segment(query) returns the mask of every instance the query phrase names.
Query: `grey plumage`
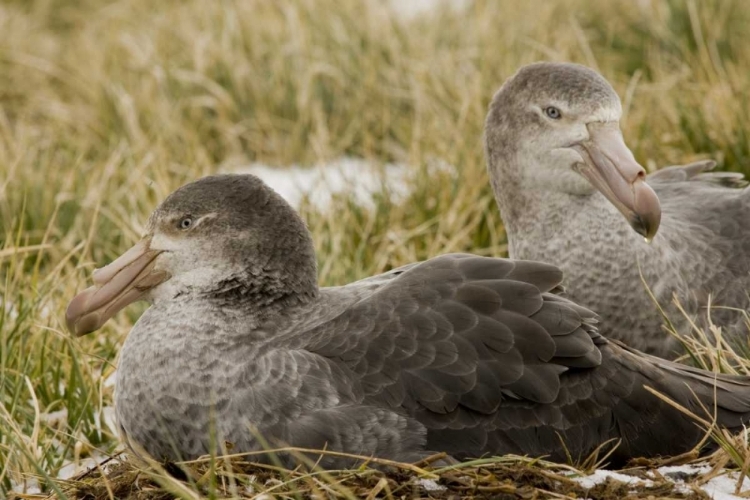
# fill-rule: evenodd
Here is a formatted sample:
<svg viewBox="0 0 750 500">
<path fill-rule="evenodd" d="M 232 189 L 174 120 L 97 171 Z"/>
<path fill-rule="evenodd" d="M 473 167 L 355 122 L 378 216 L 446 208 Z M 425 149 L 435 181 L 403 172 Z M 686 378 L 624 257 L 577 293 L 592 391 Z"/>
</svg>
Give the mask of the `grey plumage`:
<svg viewBox="0 0 750 500">
<path fill-rule="evenodd" d="M 541 63 L 524 67 L 504 84 L 491 104 L 486 123 L 487 162 L 494 192 L 507 230 L 511 258 L 546 261 L 562 268 L 568 297 L 595 310 L 602 318 L 601 333 L 638 349 L 667 358 L 680 350 L 679 342 L 663 329 L 664 319 L 643 285 L 644 280 L 681 335 L 691 332 L 691 325 L 672 302 L 675 295 L 697 326 L 706 327 L 709 296 L 714 307 L 710 319 L 738 344 L 748 345 L 746 313 L 750 306 L 750 192 L 741 174 L 709 171 L 715 164 L 709 161 L 661 170 L 646 177 L 661 203 L 661 227 L 650 244 L 633 231 L 611 203 L 574 171 L 581 161 L 555 153 L 566 149 L 565 136 L 576 127 L 605 122 L 615 126 L 620 117 L 620 101 L 605 79 L 593 71 L 580 65 Z M 566 106 L 568 121 L 552 123 L 541 119 L 532 110 L 550 103 Z"/>
<path fill-rule="evenodd" d="M 599 335 L 595 313 L 560 296 L 561 270 L 548 264 L 454 254 L 444 255 L 340 287 L 322 288 L 297 276 L 314 273 L 314 262 L 307 259 L 313 244 L 301 233 L 299 216 L 279 197 L 251 175 L 204 178 L 175 192 L 154 213 L 147 238 L 151 251 L 160 251 L 153 272 L 168 271 L 172 278 L 152 288 L 147 297 L 153 302 L 129 334 L 121 352 L 117 378 L 116 404 L 119 426 L 132 446 L 160 459 L 186 459 L 210 452 L 227 440 L 235 453 L 260 449 L 254 431 L 273 445 L 284 444 L 410 461 L 444 450 L 454 458 L 516 453 L 566 459 L 565 445 L 573 457 L 583 457 L 609 438 L 623 440 L 612 459 L 619 462 L 635 456 L 670 455 L 688 450 L 703 436 L 696 424 L 643 389 L 650 386 L 700 414 L 700 405 L 717 408 L 718 423 L 735 431 L 750 419 L 750 379 L 695 370 L 632 351 Z M 288 269 L 278 265 L 283 257 L 266 255 L 258 240 L 295 260 Z M 68 312 L 71 325 L 86 307 L 75 299 Z M 173 228 L 190 213 L 193 229 L 180 233 Z M 329 457 L 321 463 L 329 468 L 350 465 L 346 460 Z M 225 193 L 243 190 L 259 193 L 239 199 Z M 306 284 L 282 294 L 283 283 Z M 223 276 L 222 287 L 202 275 Z M 210 203 L 193 201 L 196 192 Z"/>
</svg>

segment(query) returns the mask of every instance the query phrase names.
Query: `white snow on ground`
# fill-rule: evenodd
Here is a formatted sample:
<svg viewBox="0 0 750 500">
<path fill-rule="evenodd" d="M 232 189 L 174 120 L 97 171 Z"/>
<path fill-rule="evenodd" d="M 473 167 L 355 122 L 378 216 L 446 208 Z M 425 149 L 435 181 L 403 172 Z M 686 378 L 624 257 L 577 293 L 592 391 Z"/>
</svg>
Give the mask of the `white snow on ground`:
<svg viewBox="0 0 750 500">
<path fill-rule="evenodd" d="M 58 471 L 58 479 L 68 479 L 88 470 L 94 468 L 110 457 L 96 452 L 89 457 L 83 458 L 76 462 L 71 461 L 67 463 Z"/>
<path fill-rule="evenodd" d="M 39 416 L 40 420 L 51 426 L 56 426 L 60 424 L 67 419 L 68 415 L 68 409 L 62 409 L 56 411 L 45 413 L 41 413 Z"/>
<path fill-rule="evenodd" d="M 725 500 L 746 498 L 750 492 L 750 481 L 746 478 L 743 483 L 740 492 L 741 496 L 735 495 L 735 489 L 740 475 L 734 471 L 729 473 L 720 475 L 711 479 L 704 485 L 701 488 L 709 497 L 715 500 Z M 683 473 L 688 475 L 703 474 L 708 473 L 711 469 L 711 465 L 705 464 L 697 464 L 677 466 L 666 466 L 658 469 L 659 473 L 678 484 L 684 484 L 683 480 L 671 477 L 672 475 Z M 689 487 L 685 486 L 685 492 L 689 491 Z"/>
<path fill-rule="evenodd" d="M 104 419 L 104 424 L 112 434 L 116 436 L 119 435 L 119 431 L 118 427 L 116 423 L 115 410 L 113 406 L 107 406 L 102 409 L 102 415 Z"/>
<path fill-rule="evenodd" d="M 713 500 L 731 500 L 747 498 L 750 493 L 750 480 L 745 479 L 740 492 L 741 496 L 734 494 L 739 475 L 735 472 L 729 472 L 713 478 L 700 488 Z M 602 470 L 596 470 L 593 474 L 586 476 L 571 478 L 585 488 L 591 488 L 605 481 L 609 478 L 628 484 L 649 486 L 653 485 L 653 481 L 632 476 L 612 471 Z M 656 469 L 660 474 L 677 485 L 685 494 L 691 491 L 683 479 L 679 478 L 680 473 L 693 477 L 699 474 L 705 474 L 711 470 L 711 466 L 705 463 L 676 466 L 667 466 Z"/>
<path fill-rule="evenodd" d="M 701 474 L 707 473 L 711 470 L 711 466 L 705 463 L 700 464 L 694 464 L 671 466 L 664 466 L 657 469 L 659 473 L 666 476 L 683 473 L 688 475 Z"/>
<path fill-rule="evenodd" d="M 447 489 L 445 486 L 438 484 L 435 480 L 427 478 L 421 478 L 416 480 L 416 483 L 424 488 L 427 492 L 439 491 L 443 491 Z"/>
<path fill-rule="evenodd" d="M 609 478 L 619 481 L 626 484 L 639 484 L 643 483 L 647 486 L 653 485 L 653 482 L 649 480 L 644 480 L 640 478 L 608 470 L 597 470 L 592 474 L 587 476 L 572 478 L 573 480 L 577 482 L 583 487 L 588 489 L 592 488 L 598 484 L 605 482 Z"/>
<path fill-rule="evenodd" d="M 56 475 L 58 479 L 69 479 L 87 470 L 95 467 L 110 457 L 96 450 L 91 450 L 88 455 L 77 460 L 66 460 Z M 102 432 L 102 422 L 111 434 L 118 435 L 117 427 L 115 423 L 114 408 L 110 406 L 102 407 L 101 415 L 95 415 L 98 431 Z M 24 481 L 13 481 L 10 490 L 17 493 L 34 494 L 42 493 L 39 482 L 36 478 L 30 478 Z M 63 409 L 39 414 L 40 421 L 52 427 L 62 426 L 68 418 L 68 409 Z M 63 444 L 53 438 L 52 445 L 62 452 Z M 109 463 L 117 463 L 115 460 Z"/>
<path fill-rule="evenodd" d="M 735 494 L 735 489 L 740 475 L 736 472 L 728 472 L 713 478 L 700 487 L 709 497 L 715 500 L 740 500 L 750 498 L 750 480 L 745 479 L 740 492 L 741 497 Z M 656 469 L 657 473 L 675 483 L 678 490 L 686 494 L 692 491 L 683 479 L 686 475 L 691 480 L 697 475 L 709 473 L 711 466 L 705 463 L 676 466 L 667 466 Z M 607 470 L 596 470 L 593 474 L 570 478 L 588 490 L 610 478 L 634 486 L 652 486 L 654 481 Z M 68 460 L 58 472 L 58 479 L 68 479 L 100 464 L 109 457 L 94 450 L 90 455 L 77 461 Z M 39 483 L 35 478 L 30 478 L 25 481 L 16 482 L 12 484 L 11 491 L 28 494 L 38 494 L 42 493 Z M 421 478 L 415 481 L 428 492 L 441 491 L 447 489 L 433 480 Z M 41 419 L 49 423 L 67 418 L 67 410 L 62 410 L 41 415 Z M 105 406 L 103 413 L 105 424 L 115 433 L 113 408 Z M 646 472 L 651 477 L 655 477 L 653 472 Z M 113 461 L 107 465 L 119 462 Z"/>
<path fill-rule="evenodd" d="M 117 371 L 116 369 L 104 380 L 103 387 L 108 388 L 114 387 L 116 382 L 116 375 Z"/>
<path fill-rule="evenodd" d="M 88 456 L 75 461 L 68 459 L 58 472 L 57 478 L 62 480 L 69 479 L 81 473 L 93 468 L 109 459 L 111 457 L 95 451 Z M 31 478 L 20 482 L 12 482 L 10 492 L 21 493 L 30 495 L 41 494 L 42 492 L 39 482 L 36 478 Z M 107 466 L 119 463 L 116 459 L 108 462 Z"/>
<path fill-rule="evenodd" d="M 115 418 L 114 407 L 110 406 L 106 406 L 102 408 L 101 414 L 95 414 L 95 422 L 97 430 L 101 433 L 103 429 L 101 424 L 103 423 L 111 434 L 117 435 L 118 431 L 115 422 Z M 39 416 L 40 420 L 50 426 L 55 427 L 64 423 L 68 417 L 68 412 L 67 408 L 59 410 L 40 414 Z"/>
<path fill-rule="evenodd" d="M 259 177 L 282 196 L 295 208 L 299 208 L 303 199 L 307 194 L 312 205 L 319 210 L 325 209 L 330 202 L 332 194 L 351 194 L 357 203 L 368 208 L 374 208 L 373 196 L 384 191 L 390 194 L 392 200 L 396 201 L 407 196 L 411 185 L 410 179 L 420 173 L 418 168 L 409 165 L 398 163 L 390 163 L 380 166 L 364 159 L 343 157 L 327 163 L 314 166 L 302 166 L 276 167 L 258 163 L 224 170 L 233 173 L 250 173 Z M 434 161 L 428 168 L 437 171 L 455 172 L 455 168 L 442 161 Z"/>
<path fill-rule="evenodd" d="M 11 485 L 10 492 L 27 494 L 28 495 L 38 495 L 42 493 L 42 491 L 38 481 L 36 478 L 29 478 L 24 481 L 20 482 L 11 481 Z"/>
<path fill-rule="evenodd" d="M 736 495 L 735 491 L 737 480 L 737 474 L 728 474 L 714 477 L 706 484 L 702 488 L 708 496 L 715 500 L 747 499 L 750 492 L 750 481 L 746 478 L 740 491 L 741 496 Z"/>
<path fill-rule="evenodd" d="M 391 0 L 390 3 L 393 10 L 405 19 L 411 19 L 420 16 L 426 15 L 433 11 L 438 7 L 445 5 L 456 11 L 464 10 L 471 2 L 471 0 Z"/>
</svg>

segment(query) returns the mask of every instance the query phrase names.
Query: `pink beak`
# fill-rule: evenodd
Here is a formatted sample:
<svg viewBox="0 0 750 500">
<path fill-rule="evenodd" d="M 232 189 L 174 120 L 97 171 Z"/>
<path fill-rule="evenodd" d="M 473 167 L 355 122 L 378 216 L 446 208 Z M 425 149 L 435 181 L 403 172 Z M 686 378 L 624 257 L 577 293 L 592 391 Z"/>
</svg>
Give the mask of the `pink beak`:
<svg viewBox="0 0 750 500">
<path fill-rule="evenodd" d="M 589 124 L 590 138 L 575 147 L 586 161 L 580 167 L 578 171 L 595 187 L 623 214 L 635 231 L 648 240 L 652 239 L 657 232 L 660 224 L 661 214 L 660 202 L 654 191 L 645 181 L 646 173 L 642 166 L 637 163 L 632 153 L 625 143 L 619 128 L 616 124 Z"/>
<path fill-rule="evenodd" d="M 110 264 L 93 272 L 94 285 L 81 292 L 72 299 L 66 310 L 66 321 L 69 331 L 76 336 L 81 336 L 97 330 L 116 313 L 131 303 L 141 299 L 148 290 L 169 279 L 167 272 L 154 270 L 155 259 L 162 251 L 149 249 L 150 239 L 145 239 L 140 241 Z"/>
</svg>

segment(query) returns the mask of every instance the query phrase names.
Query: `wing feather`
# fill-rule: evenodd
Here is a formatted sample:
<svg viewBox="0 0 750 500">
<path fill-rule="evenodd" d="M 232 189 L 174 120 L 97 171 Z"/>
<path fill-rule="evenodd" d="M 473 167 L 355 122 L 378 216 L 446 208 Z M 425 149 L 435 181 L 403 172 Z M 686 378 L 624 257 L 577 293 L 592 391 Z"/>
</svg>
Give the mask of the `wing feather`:
<svg viewBox="0 0 750 500">
<path fill-rule="evenodd" d="M 382 406 L 415 419 L 426 431 L 426 449 L 446 451 L 459 458 L 489 453 L 514 452 L 565 459 L 562 443 L 578 458 L 610 438 L 623 438 L 623 447 L 615 456 L 627 459 L 633 453 L 659 453 L 663 448 L 683 452 L 678 436 L 696 437 L 692 423 L 680 420 L 674 427 L 665 426 L 661 411 L 670 411 L 643 389 L 644 384 L 662 388 L 682 401 L 690 401 L 692 388 L 703 402 L 711 397 L 709 382 L 700 374 L 648 361 L 603 338 L 596 329 L 597 315 L 559 295 L 560 270 L 545 264 L 459 255 L 445 255 L 404 269 L 395 276 L 367 282 L 376 289 L 335 317 L 299 335 L 310 340 L 304 348 L 336 365 L 358 383 L 355 389 L 347 388 L 357 404 Z M 725 396 L 718 415 L 730 422 L 740 421 L 739 414 L 750 406 L 742 397 Z M 719 379 L 720 390 L 730 392 L 732 383 Z M 683 383 L 686 377 L 695 379 L 690 387 Z"/>
</svg>

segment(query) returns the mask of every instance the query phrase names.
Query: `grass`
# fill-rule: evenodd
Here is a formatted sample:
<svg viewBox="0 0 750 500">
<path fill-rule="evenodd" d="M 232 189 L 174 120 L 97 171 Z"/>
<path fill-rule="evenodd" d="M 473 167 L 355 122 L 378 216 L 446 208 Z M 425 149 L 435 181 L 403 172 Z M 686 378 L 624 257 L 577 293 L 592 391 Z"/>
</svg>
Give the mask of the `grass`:
<svg viewBox="0 0 750 500">
<path fill-rule="evenodd" d="M 236 457 L 197 461 L 189 464 L 191 475 L 186 481 L 177 480 L 158 467 L 147 467 L 127 461 L 96 469 L 63 484 L 66 493 L 93 500 L 123 499 L 194 498 L 196 492 L 215 498 L 298 498 L 311 497 L 339 499 L 380 498 L 588 498 L 595 500 L 612 500 L 624 498 L 671 498 L 704 499 L 710 498 L 699 487 L 716 476 L 716 466 L 721 467 L 721 462 L 716 462 L 714 468 L 703 473 L 687 474 L 683 485 L 678 485 L 667 476 L 649 475 L 645 467 L 634 467 L 624 472 L 622 476 L 651 481 L 632 484 L 613 478 L 592 486 L 576 481 L 584 472 L 573 467 L 511 455 L 489 459 L 479 459 L 420 473 L 400 464 L 386 471 L 367 468 L 337 471 L 311 471 L 302 467 L 289 471 L 272 466 L 255 464 Z"/>
<path fill-rule="evenodd" d="M 323 285 L 339 284 L 450 250 L 503 256 L 505 237 L 485 172 L 481 131 L 488 102 L 501 82 L 522 64 L 542 59 L 577 61 L 599 68 L 625 100 L 624 134 L 636 157 L 649 168 L 714 156 L 724 169 L 750 173 L 750 46 L 750 9 L 742 0 L 633 2 L 628 0 L 606 2 L 533 0 L 526 2 L 476 0 L 463 9 L 440 8 L 412 17 L 399 16 L 386 1 L 282 0 L 274 1 L 6 0 L 0 6 L 0 495 L 14 482 L 38 476 L 47 491 L 68 495 L 54 478 L 67 459 L 114 450 L 118 441 L 102 423 L 113 392 L 104 382 L 113 369 L 118 349 L 143 306 L 133 306 L 116 317 L 97 335 L 73 341 L 62 328 L 65 303 L 83 287 L 92 268 L 110 260 L 137 239 L 151 209 L 173 189 L 200 176 L 255 161 L 276 165 L 312 164 L 347 155 L 379 162 L 402 161 L 418 168 L 409 198 L 396 203 L 381 195 L 370 212 L 346 197 L 337 197 L 325 212 L 306 205 L 302 210 L 316 241 Z M 746 359 L 707 341 L 695 345 L 696 357 L 711 368 L 749 370 Z M 457 166 L 457 175 L 426 169 L 435 158 Z M 747 450 L 734 455 L 747 466 Z M 66 409 L 63 420 L 47 416 Z"/>
</svg>

